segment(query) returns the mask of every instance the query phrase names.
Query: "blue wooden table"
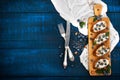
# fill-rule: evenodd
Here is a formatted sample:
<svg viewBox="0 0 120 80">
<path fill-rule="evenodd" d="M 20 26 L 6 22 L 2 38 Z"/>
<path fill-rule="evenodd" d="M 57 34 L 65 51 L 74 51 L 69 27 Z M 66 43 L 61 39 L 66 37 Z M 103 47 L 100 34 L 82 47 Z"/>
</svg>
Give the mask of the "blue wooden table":
<svg viewBox="0 0 120 80">
<path fill-rule="evenodd" d="M 81 54 L 81 50 L 79 53 L 80 54 L 76 56 L 76 60 L 74 63 L 70 63 L 66 70 L 64 70 L 62 64 L 63 58 L 60 57 L 61 53 L 65 52 L 64 51 L 64 41 L 62 37 L 60 35 L 57 26 L 58 23 L 62 23 L 64 24 L 66 23 L 59 15 L 52 4 L 50 0 L 0 0 L 0 77 L 5 78 L 11 78 L 11 77 L 15 79 L 21 78 L 25 78 L 29 79 L 29 77 L 35 78 L 38 79 L 65 79 L 63 78 L 70 79 L 76 79 L 83 78 L 88 79 L 93 77 L 90 77 L 88 71 L 86 71 L 82 64 L 79 61 L 79 55 Z M 120 20 L 120 0 L 102 0 L 108 4 L 108 15 L 115 28 L 119 33 L 120 35 L 120 24 L 119 26 Z M 112 62 L 112 74 L 111 79 L 115 78 L 119 79 L 120 73 L 120 41 L 118 44 L 112 52 L 111 54 Z M 71 29 L 74 32 L 78 31 L 73 25 Z M 71 42 L 74 41 L 74 37 L 75 36 L 71 37 Z"/>
</svg>

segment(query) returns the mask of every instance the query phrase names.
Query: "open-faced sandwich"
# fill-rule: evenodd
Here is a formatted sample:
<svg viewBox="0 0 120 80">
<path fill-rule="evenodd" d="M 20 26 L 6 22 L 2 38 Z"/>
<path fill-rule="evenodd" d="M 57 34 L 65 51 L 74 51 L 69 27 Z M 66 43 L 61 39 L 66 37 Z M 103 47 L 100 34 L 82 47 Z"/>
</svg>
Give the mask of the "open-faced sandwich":
<svg viewBox="0 0 120 80">
<path fill-rule="evenodd" d="M 100 59 L 96 62 L 95 67 L 95 68 L 100 69 L 105 68 L 108 64 L 109 66 L 109 60 L 105 59 Z"/>
<path fill-rule="evenodd" d="M 93 31 L 95 32 L 99 32 L 105 29 L 106 29 L 106 25 L 105 21 L 100 21 L 96 23 L 93 27 Z"/>
<path fill-rule="evenodd" d="M 99 35 L 95 38 L 94 43 L 95 44 L 100 44 L 105 42 L 105 40 L 106 42 L 109 37 L 109 32 L 107 32 L 103 33 L 97 34 Z"/>
<path fill-rule="evenodd" d="M 103 45 L 99 47 L 96 51 L 96 56 L 100 57 L 105 55 L 106 54 L 110 51 L 110 48 L 108 48 Z"/>
</svg>

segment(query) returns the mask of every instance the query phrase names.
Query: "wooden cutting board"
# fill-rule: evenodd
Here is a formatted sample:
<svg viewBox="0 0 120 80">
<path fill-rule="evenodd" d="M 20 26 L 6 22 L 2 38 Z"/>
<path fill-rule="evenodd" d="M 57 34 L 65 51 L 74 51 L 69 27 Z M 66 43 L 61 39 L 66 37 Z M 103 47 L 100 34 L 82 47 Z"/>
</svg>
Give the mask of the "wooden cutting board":
<svg viewBox="0 0 120 80">
<path fill-rule="evenodd" d="M 109 61 L 109 65 L 112 66 L 111 65 L 110 51 L 106 54 L 101 57 L 97 57 L 95 54 L 96 49 L 101 46 L 104 45 L 105 45 L 105 46 L 110 48 L 110 35 L 108 40 L 103 43 L 99 45 L 100 44 L 95 45 L 93 49 L 93 44 L 94 40 L 97 36 L 98 34 L 106 32 L 110 32 L 110 21 L 108 17 L 103 17 L 101 18 L 103 19 L 94 21 L 94 18 L 96 17 L 90 17 L 88 20 L 88 47 L 89 51 L 88 49 L 89 53 L 89 58 L 88 56 L 89 60 L 88 58 L 89 62 L 88 60 L 89 64 L 89 72 L 91 76 L 104 76 L 105 74 L 100 73 L 96 73 L 96 70 L 99 70 L 94 67 L 96 62 L 100 59 L 103 58 L 110 60 Z M 107 23 L 107 28 L 105 30 L 98 32 L 93 32 L 92 28 L 93 28 L 94 25 L 98 22 L 100 21 L 105 21 L 106 25 Z M 100 4 L 95 4 L 94 7 L 94 13 L 97 17 L 98 16 L 101 14 L 102 9 L 102 5 Z M 111 74 L 111 69 L 110 67 L 110 71 L 109 74 L 106 75 L 109 75 Z"/>
</svg>

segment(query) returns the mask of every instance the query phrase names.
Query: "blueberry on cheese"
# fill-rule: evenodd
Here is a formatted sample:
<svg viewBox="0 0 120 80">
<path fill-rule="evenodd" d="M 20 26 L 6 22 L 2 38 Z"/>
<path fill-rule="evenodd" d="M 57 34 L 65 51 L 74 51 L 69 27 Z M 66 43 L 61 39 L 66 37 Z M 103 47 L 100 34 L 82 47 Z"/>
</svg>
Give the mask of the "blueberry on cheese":
<svg viewBox="0 0 120 80">
<path fill-rule="evenodd" d="M 109 60 L 105 59 L 100 59 L 96 62 L 95 67 L 96 68 L 101 69 L 107 67 L 109 64 Z"/>
<path fill-rule="evenodd" d="M 96 56 L 100 57 L 106 54 L 110 51 L 110 49 L 106 47 L 103 45 L 104 46 L 100 46 L 96 51 Z"/>
<path fill-rule="evenodd" d="M 102 31 L 102 30 L 106 29 L 106 25 L 105 21 L 100 21 L 96 23 L 93 27 L 93 31 L 96 32 Z"/>
<path fill-rule="evenodd" d="M 95 38 L 93 43 L 100 44 L 106 41 L 109 37 L 109 32 L 105 32 L 107 33 L 101 33 Z"/>
</svg>

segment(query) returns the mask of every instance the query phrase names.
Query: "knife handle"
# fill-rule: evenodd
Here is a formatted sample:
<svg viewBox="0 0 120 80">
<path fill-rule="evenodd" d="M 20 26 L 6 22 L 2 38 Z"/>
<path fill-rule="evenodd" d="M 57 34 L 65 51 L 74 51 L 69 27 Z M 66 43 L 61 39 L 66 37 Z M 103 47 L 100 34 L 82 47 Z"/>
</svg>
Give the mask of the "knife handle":
<svg viewBox="0 0 120 80">
<path fill-rule="evenodd" d="M 63 65 L 64 69 L 66 69 L 67 65 L 67 48 L 65 48 L 64 58 Z"/>
<path fill-rule="evenodd" d="M 74 61 L 74 57 L 72 53 L 72 52 L 68 46 L 68 53 L 70 61 Z"/>
</svg>

